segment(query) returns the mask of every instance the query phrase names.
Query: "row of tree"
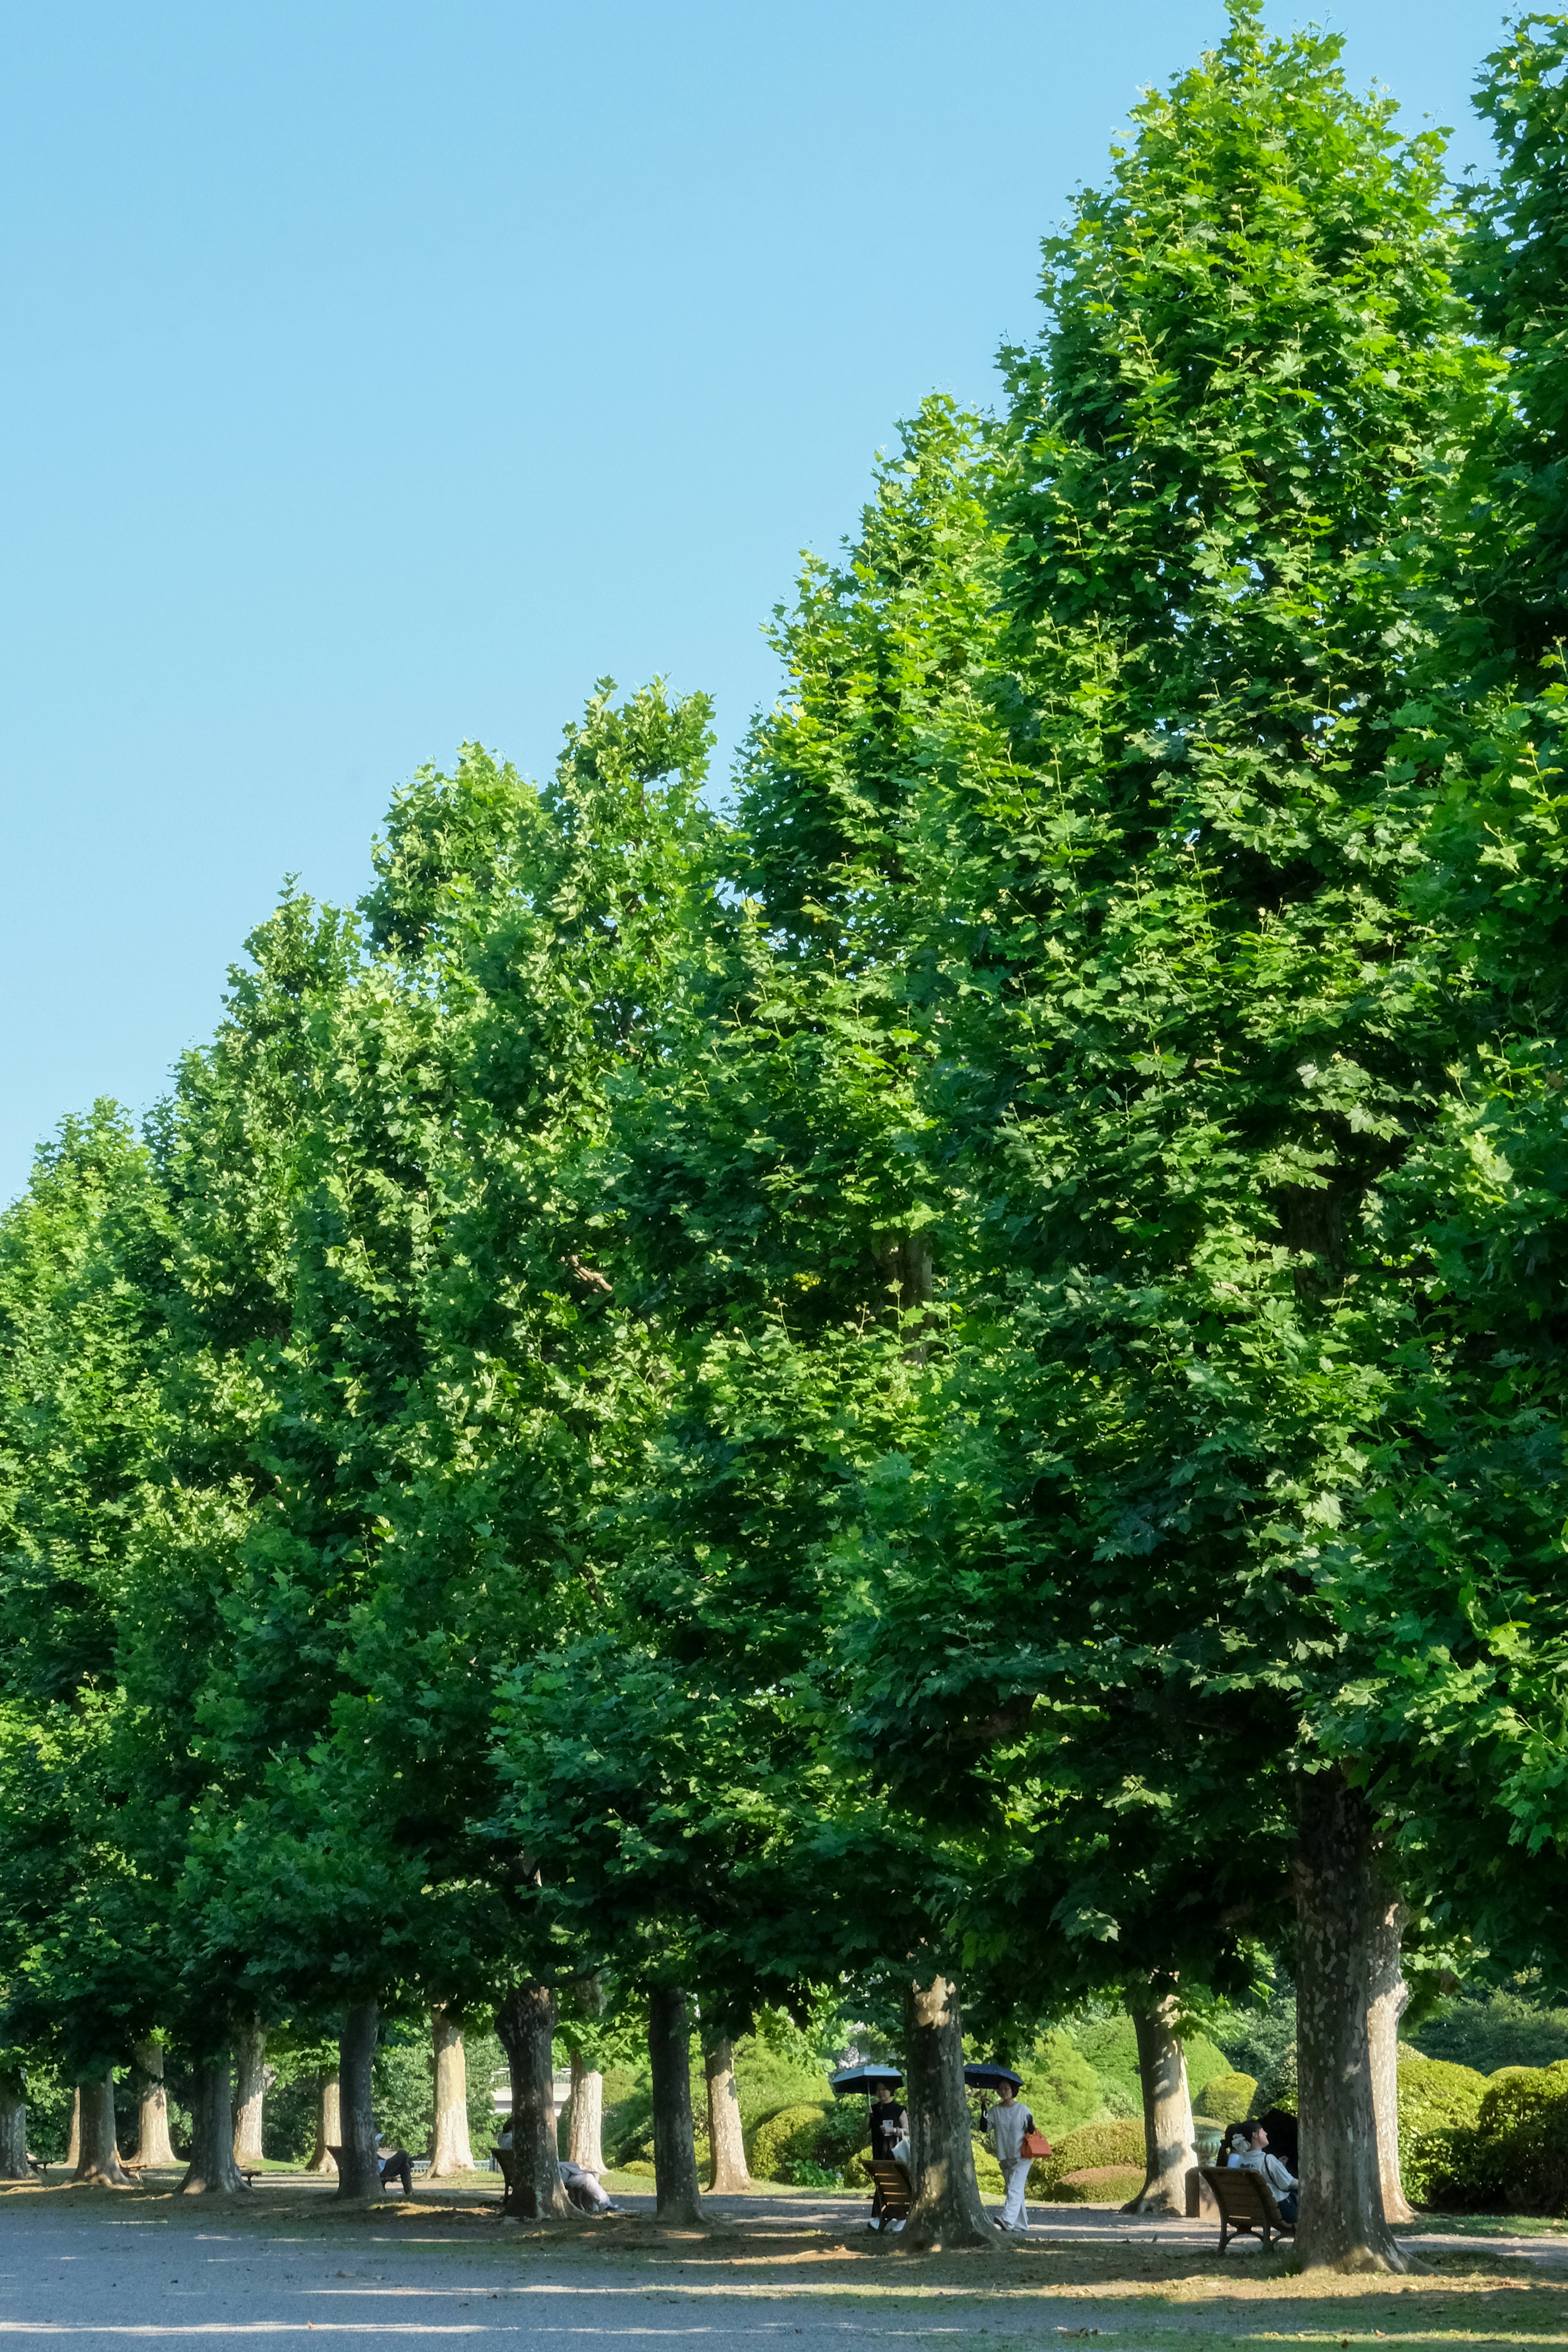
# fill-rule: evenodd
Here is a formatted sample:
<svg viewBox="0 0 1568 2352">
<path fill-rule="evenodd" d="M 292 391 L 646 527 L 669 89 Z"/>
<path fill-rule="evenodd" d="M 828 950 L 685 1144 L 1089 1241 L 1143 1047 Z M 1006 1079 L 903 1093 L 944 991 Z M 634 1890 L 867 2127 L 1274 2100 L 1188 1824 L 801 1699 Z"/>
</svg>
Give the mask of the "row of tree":
<svg viewBox="0 0 1568 2352">
<path fill-rule="evenodd" d="M 693 2211 L 689 2000 L 713 2042 L 846 1977 L 898 2003 L 920 2180 L 907 2242 L 992 2238 L 976 2193 L 957 2054 L 965 2025 L 994 2045 L 1114 1985 L 1140 2021 L 1153 2205 L 1192 2161 L 1180 2028 L 1286 1950 L 1297 1983 L 1305 2261 L 1397 2265 L 1391 2072 L 1403 1978 L 1468 1953 L 1561 1975 L 1565 1885 L 1564 1027 L 1563 622 L 1568 587 L 1568 20 L 1525 18 L 1483 68 L 1498 169 L 1456 196 L 1436 132 L 1398 136 L 1392 100 L 1351 92 L 1328 37 L 1266 37 L 1258 0 L 1232 0 L 1224 45 L 1139 108 L 1108 178 L 1047 244 L 1042 338 L 1009 352 L 995 418 L 931 400 L 906 431 L 841 567 L 811 566 L 776 635 L 792 689 L 749 737 L 731 818 L 706 803 L 706 699 L 598 691 L 542 793 L 476 749 L 398 795 L 357 917 L 290 895 L 249 943 L 221 1025 L 140 1137 L 110 1106 L 63 1127 L 0 1234 L 0 1868 L 9 2065 L 47 2049 L 90 2085 L 161 2032 L 200 2066 L 192 2184 L 226 2181 L 230 2052 L 258 2021 L 340 2035 L 344 2193 L 368 2187 L 378 2011 L 494 2015 L 511 2061 L 520 2211 L 561 2211 L 549 2083 L 558 1986 L 605 1980 L 648 2000 L 660 2209 Z"/>
</svg>

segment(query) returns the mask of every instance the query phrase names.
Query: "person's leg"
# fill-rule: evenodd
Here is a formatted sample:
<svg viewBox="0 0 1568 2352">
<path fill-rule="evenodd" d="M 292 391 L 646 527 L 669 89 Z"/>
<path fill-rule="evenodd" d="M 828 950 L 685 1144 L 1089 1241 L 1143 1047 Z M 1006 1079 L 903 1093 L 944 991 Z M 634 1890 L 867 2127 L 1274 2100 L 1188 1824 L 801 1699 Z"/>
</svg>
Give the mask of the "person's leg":
<svg viewBox="0 0 1568 2352">
<path fill-rule="evenodd" d="M 1297 2222 L 1299 2216 L 1299 2190 L 1291 2190 L 1277 2198 L 1276 2201 L 1282 2220 L 1293 2225 Z"/>
<path fill-rule="evenodd" d="M 1005 2201 L 1001 2220 L 1003 2227 L 1011 2230 L 1027 2230 L 1029 2226 L 1026 2200 L 1027 2182 L 1031 2167 L 1031 2159 L 1019 2158 L 1007 2168 Z"/>
</svg>

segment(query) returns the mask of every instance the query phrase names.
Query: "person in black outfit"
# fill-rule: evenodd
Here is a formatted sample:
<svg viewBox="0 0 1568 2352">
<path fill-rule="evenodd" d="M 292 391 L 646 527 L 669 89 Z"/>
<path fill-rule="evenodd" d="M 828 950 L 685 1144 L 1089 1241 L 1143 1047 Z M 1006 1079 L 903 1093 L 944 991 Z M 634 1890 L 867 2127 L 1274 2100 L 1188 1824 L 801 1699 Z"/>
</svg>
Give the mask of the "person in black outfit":
<svg viewBox="0 0 1568 2352">
<path fill-rule="evenodd" d="M 380 2170 L 381 2185 L 384 2188 L 392 2179 L 401 2179 L 404 2196 L 412 2196 L 411 2156 L 402 2147 L 389 2147 L 378 2133 L 376 2157 Z"/>
<path fill-rule="evenodd" d="M 907 2116 L 891 2089 L 884 2089 L 870 2109 L 872 2158 L 875 2161 L 890 2161 L 893 2148 L 907 2131 Z"/>
</svg>

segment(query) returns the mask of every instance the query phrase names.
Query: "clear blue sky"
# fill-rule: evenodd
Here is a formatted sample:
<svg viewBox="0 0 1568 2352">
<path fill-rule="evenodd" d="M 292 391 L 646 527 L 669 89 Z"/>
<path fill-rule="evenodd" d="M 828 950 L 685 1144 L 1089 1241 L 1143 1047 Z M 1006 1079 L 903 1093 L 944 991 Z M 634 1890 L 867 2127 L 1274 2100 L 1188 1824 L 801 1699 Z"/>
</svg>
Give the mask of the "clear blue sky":
<svg viewBox="0 0 1568 2352">
<path fill-rule="evenodd" d="M 987 401 L 998 341 L 1032 333 L 1038 240 L 1104 153 L 1137 89 L 1188 62 L 1223 22 L 1218 0 L 13 0 L 0 30 L 5 510 L 0 751 L 6 877 L 0 1064 L 0 1199 L 20 1189 L 35 1140 L 99 1092 L 145 1108 L 179 1051 L 211 1029 L 227 967 L 289 870 L 317 895 L 350 901 L 366 886 L 368 842 L 397 782 L 476 737 L 539 773 L 598 674 L 711 689 L 727 752 L 776 681 L 758 626 L 790 587 L 800 547 L 830 551 L 854 522 L 874 451 L 929 388 Z M 1484 156 L 1467 91 L 1502 16 L 1493 0 L 1337 0 L 1353 71 L 1457 131 L 1461 162 Z M 1277 28 L 1311 12 L 1273 0 Z"/>
</svg>

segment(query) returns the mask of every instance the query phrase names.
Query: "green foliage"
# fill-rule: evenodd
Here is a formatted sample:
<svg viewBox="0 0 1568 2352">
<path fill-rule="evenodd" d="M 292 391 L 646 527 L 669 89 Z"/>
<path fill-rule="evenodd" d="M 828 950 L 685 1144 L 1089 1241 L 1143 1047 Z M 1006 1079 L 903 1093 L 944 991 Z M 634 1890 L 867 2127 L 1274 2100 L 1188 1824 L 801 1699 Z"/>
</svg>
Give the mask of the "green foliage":
<svg viewBox="0 0 1568 2352">
<path fill-rule="evenodd" d="M 1101 2115 L 1107 2105 L 1105 2084 L 1083 2052 L 1062 2032 L 1053 2031 L 1039 2038 L 1019 2069 L 1024 2080 L 1019 2096 L 1029 2105 L 1040 2128 L 1051 2140 Z"/>
<path fill-rule="evenodd" d="M 1211 2120 L 1227 2123 L 1252 2113 L 1258 2085 L 1255 2078 L 1239 2072 L 1228 2071 L 1216 2075 L 1204 2084 L 1200 2094 L 1194 2096 L 1193 2106 Z"/>
<path fill-rule="evenodd" d="M 1077 2127 L 1053 2144 L 1051 2156 L 1041 2162 L 1030 2178 L 1040 2185 L 1037 2193 L 1044 2197 L 1053 2196 L 1069 2175 L 1084 2171 L 1099 2171 L 1108 2167 L 1136 2167 L 1139 2187 L 1145 2177 L 1145 2147 L 1142 2118 L 1126 2117 Z"/>
<path fill-rule="evenodd" d="M 977 2184 L 982 2195 L 1000 2197 L 1005 2194 L 1006 2183 L 998 2162 L 988 2141 L 982 2135 L 977 2133 L 972 2136 L 972 2148 Z"/>
<path fill-rule="evenodd" d="M 1505 2068 L 1482 2087 L 1472 2123 L 1438 2123 L 1426 2132 L 1413 2131 L 1408 2144 L 1409 2195 L 1442 2210 L 1560 2213 L 1568 2199 L 1568 2064 L 1542 2069 Z M 1472 2077 L 1441 2086 L 1455 2107 L 1475 2102 L 1476 2083 Z M 1444 2077 L 1467 2078 L 1469 2070 L 1444 2067 Z M 1402 2102 L 1402 2162 L 1406 2153 Z"/>
<path fill-rule="evenodd" d="M 747 2168 L 755 2179 L 789 2180 L 791 2163 L 815 2162 L 819 2139 L 828 2116 L 826 2109 L 819 2105 L 797 2105 L 784 2108 L 761 2118 L 752 2129 L 747 2143 Z"/>
<path fill-rule="evenodd" d="M 1261 2084 L 1270 2080 L 1277 2072 L 1285 2049 L 1296 2041 L 1296 2000 L 1292 1991 L 1276 1991 L 1266 2003 L 1225 2011 L 1216 2021 L 1215 2032 L 1225 2054 L 1226 2063 L 1235 2071 L 1251 2074 Z"/>
<path fill-rule="evenodd" d="M 1546 2067 L 1568 2056 L 1568 2010 L 1546 2006 L 1534 1997 L 1527 1981 L 1472 1994 L 1462 1994 L 1442 2003 L 1437 2014 L 1416 2030 L 1414 2037 L 1424 2056 L 1452 2062 L 1488 2074 L 1505 2065 Z"/>
<path fill-rule="evenodd" d="M 1056 2202 L 1123 2206 L 1141 2192 L 1147 2176 L 1144 2163 L 1134 2166 L 1113 2166 L 1091 2169 L 1059 2183 L 1053 2193 Z"/>
</svg>

